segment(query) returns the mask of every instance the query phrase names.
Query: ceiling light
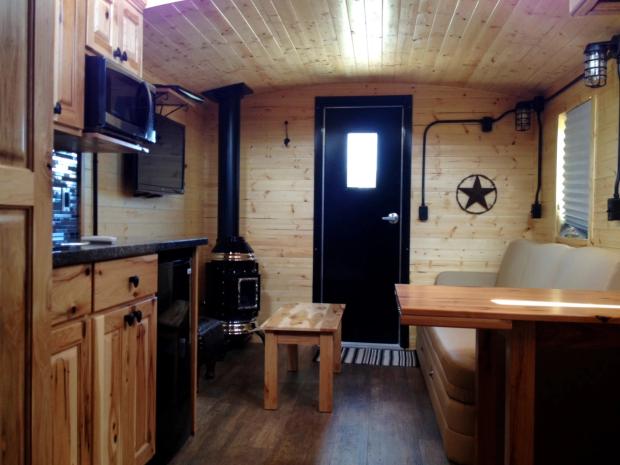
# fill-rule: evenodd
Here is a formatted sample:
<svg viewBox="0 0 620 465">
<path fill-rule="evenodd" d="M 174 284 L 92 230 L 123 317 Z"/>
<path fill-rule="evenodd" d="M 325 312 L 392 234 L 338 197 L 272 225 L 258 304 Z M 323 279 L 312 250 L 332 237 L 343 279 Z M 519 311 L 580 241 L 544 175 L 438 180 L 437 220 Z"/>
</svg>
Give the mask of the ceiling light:
<svg viewBox="0 0 620 465">
<path fill-rule="evenodd" d="M 518 102 L 515 108 L 515 127 L 516 131 L 528 131 L 531 126 L 531 102 L 527 101 Z"/>
<path fill-rule="evenodd" d="M 587 45 L 584 51 L 584 76 L 585 84 L 589 87 L 601 87 L 607 84 L 607 62 L 609 50 L 609 43 L 598 42 L 600 43 L 592 43 Z"/>
<path fill-rule="evenodd" d="M 605 86 L 607 82 L 607 61 L 612 58 L 616 58 L 617 62 L 620 55 L 620 35 L 616 35 L 606 42 L 596 42 L 588 44 L 584 50 L 584 80 L 586 85 L 593 88 Z M 620 66 L 618 70 L 620 76 Z"/>
</svg>

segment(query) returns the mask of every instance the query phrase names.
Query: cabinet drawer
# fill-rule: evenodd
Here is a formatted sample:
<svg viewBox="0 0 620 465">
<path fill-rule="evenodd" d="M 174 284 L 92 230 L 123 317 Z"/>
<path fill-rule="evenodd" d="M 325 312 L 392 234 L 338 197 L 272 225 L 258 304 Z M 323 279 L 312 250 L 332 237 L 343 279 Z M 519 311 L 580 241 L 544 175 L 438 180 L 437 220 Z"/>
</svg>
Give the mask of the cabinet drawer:
<svg viewBox="0 0 620 465">
<path fill-rule="evenodd" d="M 52 324 L 57 324 L 92 312 L 92 264 L 86 265 L 81 265 L 58 268 L 54 269 L 52 275 L 52 300 L 51 304 L 52 318 Z"/>
<path fill-rule="evenodd" d="M 152 255 L 95 263 L 94 284 L 94 310 L 97 311 L 105 309 L 157 293 L 157 278 L 158 256 Z"/>
</svg>

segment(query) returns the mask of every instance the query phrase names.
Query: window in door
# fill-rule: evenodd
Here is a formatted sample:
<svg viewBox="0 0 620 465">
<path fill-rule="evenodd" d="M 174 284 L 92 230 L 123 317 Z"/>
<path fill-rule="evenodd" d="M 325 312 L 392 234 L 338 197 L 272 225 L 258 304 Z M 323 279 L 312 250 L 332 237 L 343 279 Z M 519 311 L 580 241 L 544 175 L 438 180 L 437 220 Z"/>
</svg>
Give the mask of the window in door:
<svg viewBox="0 0 620 465">
<path fill-rule="evenodd" d="M 378 137 L 377 133 L 361 133 L 347 133 L 347 188 L 376 188 L 377 170 L 377 153 Z"/>
<path fill-rule="evenodd" d="M 592 140 L 592 101 L 588 101 L 559 116 L 558 124 L 556 198 L 559 223 L 559 237 L 588 240 L 590 221 L 591 195 L 591 162 Z"/>
</svg>

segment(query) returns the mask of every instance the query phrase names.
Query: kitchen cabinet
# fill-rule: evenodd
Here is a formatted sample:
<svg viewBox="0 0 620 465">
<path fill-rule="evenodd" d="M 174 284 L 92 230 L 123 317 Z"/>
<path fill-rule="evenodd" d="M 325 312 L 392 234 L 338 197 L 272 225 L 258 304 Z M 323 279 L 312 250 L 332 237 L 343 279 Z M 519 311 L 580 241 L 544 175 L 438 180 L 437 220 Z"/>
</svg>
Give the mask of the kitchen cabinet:
<svg viewBox="0 0 620 465">
<path fill-rule="evenodd" d="M 94 338 L 94 413 L 93 420 L 94 438 L 93 442 L 94 452 L 93 461 L 94 465 L 103 465 L 113 463 L 119 465 L 143 465 L 153 456 L 155 449 L 155 381 L 156 359 L 156 297 L 122 307 L 93 316 Z"/>
<path fill-rule="evenodd" d="M 138 76 L 142 76 L 143 21 L 144 2 L 137 0 L 88 0 L 87 15 L 86 46 L 95 52 L 121 65 Z"/>
<path fill-rule="evenodd" d="M 157 333 L 157 254 L 57 268 L 53 270 L 51 315 L 52 333 L 50 346 L 53 431 L 52 465 L 145 465 L 155 454 Z"/>
<path fill-rule="evenodd" d="M 52 275 L 52 295 L 51 310 L 52 314 L 51 319 L 52 324 L 56 324 L 83 316 L 92 311 L 92 264 L 86 264 L 53 269 Z"/>
<path fill-rule="evenodd" d="M 114 306 L 122 304 L 135 299 L 140 299 L 157 292 L 157 281 L 158 259 L 157 254 L 152 255 L 135 257 L 96 263 L 94 267 L 94 310 L 99 311 Z"/>
<path fill-rule="evenodd" d="M 142 61 L 143 39 L 143 15 L 142 11 L 129 1 L 125 0 L 122 4 L 122 9 L 120 13 L 120 39 L 122 54 L 121 60 L 124 60 L 124 65 L 132 71 L 138 76 L 142 76 Z"/>
<path fill-rule="evenodd" d="M 87 7 L 87 20 L 86 45 L 94 51 L 104 56 L 112 57 L 118 41 L 117 9 L 122 0 L 88 0 Z"/>
<path fill-rule="evenodd" d="M 54 29 L 54 103 L 53 111 L 55 128 L 67 131 L 79 131 L 83 128 L 84 116 L 84 77 L 85 55 L 84 51 L 85 43 L 85 5 L 83 0 L 55 0 Z"/>
<path fill-rule="evenodd" d="M 90 363 L 90 321 L 86 319 L 69 323 L 56 328 L 52 331 L 51 340 L 51 353 L 52 399 L 50 415 L 52 419 L 54 439 L 52 443 L 52 465 L 86 465 L 90 463 L 91 446 L 90 433 Z"/>
</svg>

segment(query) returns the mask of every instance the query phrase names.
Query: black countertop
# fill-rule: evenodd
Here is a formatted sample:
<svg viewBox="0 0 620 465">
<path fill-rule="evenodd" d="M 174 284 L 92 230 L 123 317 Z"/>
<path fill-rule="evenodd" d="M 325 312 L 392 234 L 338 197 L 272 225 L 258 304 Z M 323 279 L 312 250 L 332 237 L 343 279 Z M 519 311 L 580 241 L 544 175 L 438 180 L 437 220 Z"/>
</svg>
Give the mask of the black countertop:
<svg viewBox="0 0 620 465">
<path fill-rule="evenodd" d="M 77 246 L 73 246 L 54 248 L 53 255 L 53 267 L 55 268 L 86 263 L 118 259 L 135 256 L 146 255 L 171 250 L 192 248 L 207 244 L 209 240 L 205 237 L 193 237 L 191 238 L 179 238 L 148 240 L 136 240 L 118 241 L 114 244 Z"/>
</svg>

